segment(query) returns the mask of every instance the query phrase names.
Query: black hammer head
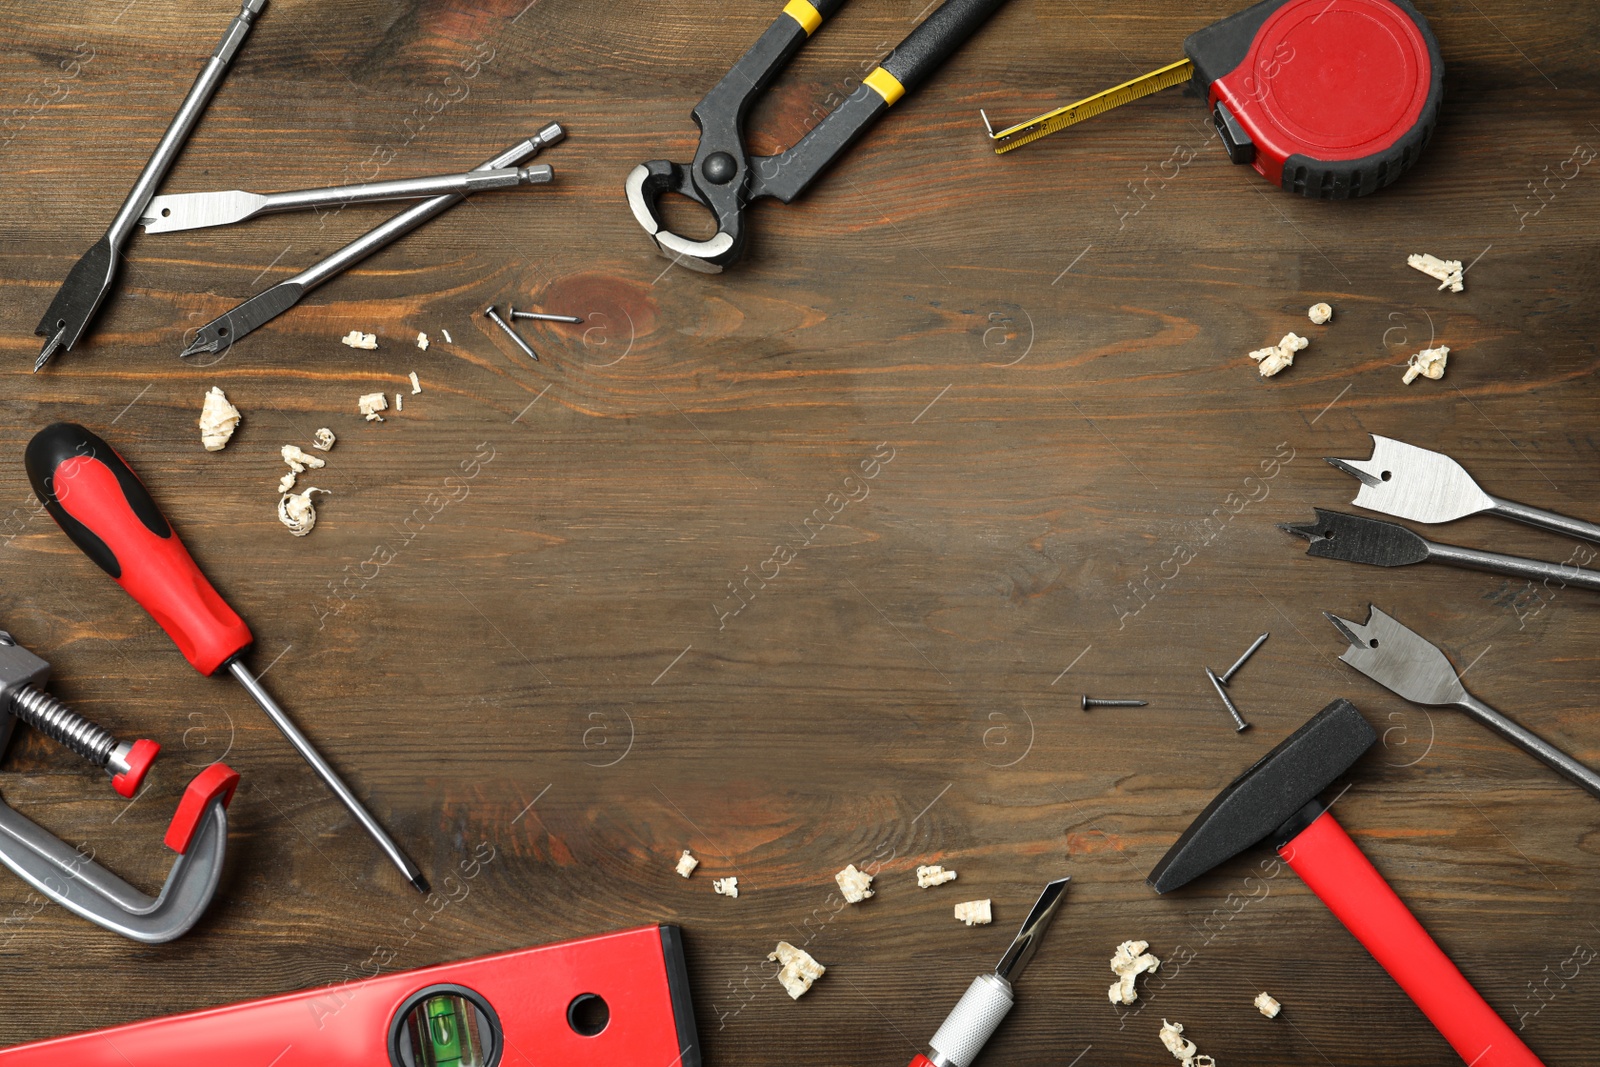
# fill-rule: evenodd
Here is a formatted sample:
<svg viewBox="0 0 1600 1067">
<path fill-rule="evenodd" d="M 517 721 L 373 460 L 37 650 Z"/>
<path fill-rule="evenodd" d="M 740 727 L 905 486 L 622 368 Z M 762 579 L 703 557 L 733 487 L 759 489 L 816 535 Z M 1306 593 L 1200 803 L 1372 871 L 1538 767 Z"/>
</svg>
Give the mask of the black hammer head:
<svg viewBox="0 0 1600 1067">
<path fill-rule="evenodd" d="M 1339 777 L 1378 739 L 1373 729 L 1350 702 L 1339 699 L 1330 704 L 1227 786 L 1198 816 L 1147 877 L 1147 883 L 1160 894 L 1183 885 L 1270 835 Z"/>
</svg>

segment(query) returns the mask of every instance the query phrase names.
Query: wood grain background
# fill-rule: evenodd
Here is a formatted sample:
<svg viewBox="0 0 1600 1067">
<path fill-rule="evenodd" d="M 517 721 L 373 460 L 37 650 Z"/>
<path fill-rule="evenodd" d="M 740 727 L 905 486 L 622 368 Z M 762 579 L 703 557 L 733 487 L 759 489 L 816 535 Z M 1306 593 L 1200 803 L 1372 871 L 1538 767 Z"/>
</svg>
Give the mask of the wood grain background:
<svg viewBox="0 0 1600 1067">
<path fill-rule="evenodd" d="M 1498 495 L 1597 520 L 1597 177 L 1568 161 L 1600 146 L 1599 9 L 1583 0 L 1423 0 L 1449 65 L 1438 135 L 1416 171 L 1368 202 L 1303 202 L 1228 164 L 1195 99 L 1173 90 L 1000 159 L 983 138 L 977 108 L 1012 122 L 1177 58 L 1184 36 L 1234 10 L 1233 0 L 1016 0 L 796 205 L 755 207 L 748 261 L 719 278 L 667 267 L 630 217 L 620 186 L 635 162 L 693 153 L 692 106 L 775 15 L 774 3 L 273 1 L 163 189 L 289 189 L 467 169 L 553 119 L 569 126 L 553 186 L 481 195 L 329 284 L 207 368 L 176 360 L 185 333 L 387 218 L 380 205 L 132 241 L 116 292 L 86 342 L 35 377 L 33 326 L 70 265 L 107 224 L 235 7 L 196 0 L 10 0 L 0 23 L 0 343 L 8 376 L 0 408 L 0 620 L 55 667 L 52 690 L 115 729 L 167 745 L 148 792 L 130 807 L 52 743 L 20 735 L 0 775 L 7 801 L 134 880 L 154 886 L 167 867 L 157 841 L 184 782 L 223 754 L 243 774 L 225 883 L 205 921 L 180 943 L 142 948 L 86 924 L 0 877 L 7 1044 L 336 981 L 384 945 L 401 969 L 659 920 L 684 925 L 707 1064 L 896 1064 L 920 1047 L 975 973 L 992 966 L 1043 881 L 1071 873 L 1071 893 L 985 1063 L 1169 1064 L 1155 1033 L 1166 1016 L 1222 1063 L 1436 1065 L 1455 1059 L 1418 1010 L 1293 876 L 1260 879 L 1264 848 L 1163 899 L 1142 878 L 1214 791 L 1336 695 L 1355 700 L 1385 739 L 1350 775 L 1339 817 L 1468 977 L 1551 1066 L 1590 1062 L 1599 983 L 1600 805 L 1458 714 L 1412 708 L 1343 666 L 1323 609 L 1357 616 L 1374 601 L 1447 649 L 1479 695 L 1591 764 L 1600 762 L 1597 600 L 1441 566 L 1388 571 L 1310 559 L 1273 525 L 1346 504 L 1355 486 L 1319 458 L 1366 456 L 1368 430 L 1450 452 Z M 266 683 L 424 869 L 438 877 L 486 841 L 496 852 L 466 896 L 416 928 L 417 900 L 238 687 L 192 673 L 165 636 L 33 507 L 20 455 L 31 433 L 62 417 L 88 423 L 129 456 L 209 574 L 253 626 Z M 819 32 L 751 118 L 751 149 L 778 149 L 915 23 L 924 0 L 854 3 Z M 274 519 L 280 446 L 335 429 L 315 533 L 294 540 Z M 1124 938 L 1147 938 L 1168 964 L 1127 1016 L 1106 1002 L 1107 957 Z M 490 301 L 591 315 L 585 328 L 527 327 L 544 361 L 531 365 L 477 311 Z M 1463 521 L 1441 539 L 1559 561 L 1576 546 L 1506 522 Z M 779 938 L 806 945 L 830 971 L 799 1003 L 767 978 L 762 959 Z M 1253 729 L 1236 736 L 1205 680 L 1264 630 L 1273 637 L 1233 686 Z M 203 453 L 193 421 L 213 384 L 246 413 L 226 452 Z M 1243 355 L 1294 328 L 1313 342 L 1290 371 L 1263 382 Z M 1417 251 L 1473 262 L 1464 294 L 1441 293 L 1404 261 Z M 401 390 L 414 369 L 426 390 L 380 426 L 359 421 L 357 394 Z M 834 870 L 878 864 L 878 896 L 842 911 L 829 900 Z M 1404 357 L 1431 342 L 1452 347 L 1447 378 L 1401 385 Z M 929 861 L 959 870 L 955 885 L 918 892 L 911 871 Z M 993 926 L 960 927 L 951 905 L 992 897 Z M 1079 711 L 1083 693 L 1150 700 L 1147 709 Z M 352 327 L 379 334 L 376 354 L 336 343 Z M 1249 1005 L 1263 988 L 1286 1004 L 1275 1022 Z M 704 861 L 688 882 L 671 873 L 684 846 Z M 712 895 L 722 874 L 741 877 L 738 901 Z M 1304 319 L 1318 299 L 1337 309 L 1327 327 Z"/>
</svg>

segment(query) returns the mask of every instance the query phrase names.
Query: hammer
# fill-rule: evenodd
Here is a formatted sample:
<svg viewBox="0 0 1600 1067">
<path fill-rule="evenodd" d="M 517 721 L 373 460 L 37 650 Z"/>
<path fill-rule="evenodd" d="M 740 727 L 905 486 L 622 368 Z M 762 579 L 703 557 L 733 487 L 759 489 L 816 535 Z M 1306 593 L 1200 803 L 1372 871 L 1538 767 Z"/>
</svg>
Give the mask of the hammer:
<svg viewBox="0 0 1600 1067">
<path fill-rule="evenodd" d="M 1413 1000 L 1456 1051 L 1471 1067 L 1543 1067 L 1540 1061 L 1466 979 L 1319 800 L 1318 795 L 1351 767 L 1378 738 L 1372 728 L 1350 702 L 1339 698 L 1327 706 L 1218 794 L 1159 862 L 1146 880 L 1159 894 L 1177 888 L 1264 839 L 1273 840 L 1278 853 Z"/>
</svg>

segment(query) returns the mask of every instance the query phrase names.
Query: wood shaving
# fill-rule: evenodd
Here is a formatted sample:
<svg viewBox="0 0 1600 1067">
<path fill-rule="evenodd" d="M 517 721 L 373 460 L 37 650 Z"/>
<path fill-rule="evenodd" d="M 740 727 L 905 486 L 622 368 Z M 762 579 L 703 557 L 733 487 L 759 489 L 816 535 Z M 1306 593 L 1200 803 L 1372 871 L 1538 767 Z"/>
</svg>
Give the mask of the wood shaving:
<svg viewBox="0 0 1600 1067">
<path fill-rule="evenodd" d="M 429 348 L 430 342 L 428 336 L 425 332 L 419 332 L 416 341 L 416 346 L 420 349 L 425 351 Z"/>
<path fill-rule="evenodd" d="M 1324 302 L 1320 302 L 1308 308 L 1308 318 L 1314 324 L 1321 325 L 1326 323 L 1332 318 L 1333 310 L 1330 305 Z"/>
<path fill-rule="evenodd" d="M 442 328 L 441 332 L 447 344 L 448 343 L 453 344 L 453 340 L 450 335 L 448 330 L 443 330 Z"/>
<path fill-rule="evenodd" d="M 394 407 L 396 412 L 402 411 L 403 407 L 403 394 L 397 392 L 395 395 L 395 403 Z"/>
<path fill-rule="evenodd" d="M 285 473 L 278 484 L 277 489 L 280 495 L 286 494 L 294 487 L 296 480 L 296 472 L 290 471 Z"/>
<path fill-rule="evenodd" d="M 1110 961 L 1110 967 L 1120 978 L 1109 987 L 1108 995 L 1111 1003 L 1129 1005 L 1137 1001 L 1136 979 L 1139 974 L 1157 971 L 1161 960 L 1147 952 L 1149 945 L 1145 940 L 1128 940 L 1119 945 Z"/>
<path fill-rule="evenodd" d="M 388 409 L 387 399 L 384 393 L 378 392 L 363 395 L 358 398 L 358 409 L 367 421 L 385 421 L 379 413 Z"/>
<path fill-rule="evenodd" d="M 919 866 L 916 871 L 917 884 L 919 888 L 931 888 L 955 880 L 958 872 L 948 870 L 938 865 L 930 865 L 928 866 Z"/>
<path fill-rule="evenodd" d="M 1409 266 L 1440 281 L 1439 291 L 1448 287 L 1452 292 L 1462 292 L 1464 288 L 1464 270 L 1460 260 L 1442 260 L 1430 254 L 1413 254 L 1408 256 L 1407 261 Z"/>
<path fill-rule="evenodd" d="M 307 536 L 315 526 L 317 517 L 311 498 L 311 493 L 329 493 L 313 486 L 298 494 L 287 493 L 281 497 L 278 507 L 279 519 L 295 537 Z"/>
<path fill-rule="evenodd" d="M 1443 378 L 1448 355 L 1450 350 L 1448 346 L 1439 346 L 1420 351 L 1409 358 L 1407 368 L 1402 377 L 1403 384 L 1410 384 L 1420 375 L 1435 381 Z"/>
<path fill-rule="evenodd" d="M 1281 1010 L 1281 1003 L 1264 991 L 1257 995 L 1254 1001 L 1254 1005 L 1266 1018 L 1276 1018 Z"/>
<path fill-rule="evenodd" d="M 197 424 L 201 432 L 202 445 L 207 452 L 220 451 L 226 446 L 242 418 L 241 413 L 226 398 L 221 387 L 212 387 L 204 398 L 202 412 Z"/>
<path fill-rule="evenodd" d="M 854 904 L 874 896 L 874 891 L 870 888 L 873 877 L 860 871 L 852 864 L 835 875 L 835 879 L 847 902 Z"/>
<path fill-rule="evenodd" d="M 784 941 L 779 941 L 773 953 L 768 954 L 767 960 L 779 962 L 780 968 L 776 976 L 792 999 L 797 999 L 810 989 L 814 981 L 825 973 L 827 969 L 806 952 Z"/>
<path fill-rule="evenodd" d="M 375 334 L 365 334 L 358 330 L 354 330 L 340 339 L 343 344 L 352 348 L 367 350 L 377 350 L 378 346 Z"/>
<path fill-rule="evenodd" d="M 1310 344 L 1307 339 L 1290 332 L 1283 337 L 1277 345 L 1253 351 L 1248 354 L 1250 359 L 1257 361 L 1259 373 L 1263 377 L 1271 377 L 1293 364 L 1295 353 L 1306 348 Z"/>
<path fill-rule="evenodd" d="M 725 878 L 713 880 L 712 887 L 715 893 L 735 898 L 739 897 L 738 880 L 736 876 L 730 876 Z"/>
<path fill-rule="evenodd" d="M 693 856 L 689 850 L 685 849 L 680 855 L 675 868 L 676 872 L 683 878 L 688 878 L 699 864 L 699 860 Z"/>
<path fill-rule="evenodd" d="M 1197 1062 L 1197 1046 L 1192 1042 L 1182 1037 L 1185 1028 L 1180 1024 L 1173 1023 L 1164 1019 L 1159 1034 L 1162 1044 L 1186 1067 L 1201 1067 Z"/>
<path fill-rule="evenodd" d="M 954 917 L 968 926 L 989 924 L 992 920 L 992 908 L 990 899 L 984 899 L 960 903 L 954 906 Z"/>
<path fill-rule="evenodd" d="M 326 452 L 332 449 L 337 439 L 332 430 L 325 428 L 319 428 L 313 435 L 312 448 Z"/>
<path fill-rule="evenodd" d="M 314 469 L 325 467 L 326 461 L 321 458 L 308 454 L 295 445 L 284 445 L 281 450 L 282 457 L 294 473 L 300 473 L 309 468 Z"/>
<path fill-rule="evenodd" d="M 411 386 L 411 391 L 413 395 L 422 393 L 422 388 L 416 371 L 411 371 L 409 375 Z"/>
</svg>

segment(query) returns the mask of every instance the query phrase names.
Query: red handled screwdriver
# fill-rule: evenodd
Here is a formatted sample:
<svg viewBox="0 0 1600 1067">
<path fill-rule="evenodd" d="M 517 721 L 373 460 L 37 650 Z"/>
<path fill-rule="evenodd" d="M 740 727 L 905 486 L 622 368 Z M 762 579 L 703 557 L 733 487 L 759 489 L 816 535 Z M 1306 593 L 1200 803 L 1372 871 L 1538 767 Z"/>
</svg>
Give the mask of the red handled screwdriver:
<svg viewBox="0 0 1600 1067">
<path fill-rule="evenodd" d="M 417 890 L 427 893 L 429 886 L 418 868 L 399 848 L 244 665 L 240 658 L 254 640 L 249 628 L 209 583 L 134 472 L 108 443 L 81 425 L 63 422 L 50 425 L 35 435 L 26 448 L 25 465 L 35 494 L 75 544 L 103 570 L 112 576 L 165 630 L 191 665 L 208 677 L 226 666 Z"/>
<path fill-rule="evenodd" d="M 990 133 L 999 154 L 1154 92 L 1189 80 L 1204 98 L 1232 163 L 1250 165 L 1271 183 L 1314 199 L 1343 199 L 1363 196 L 1385 186 L 1415 162 L 1433 132 L 1442 93 L 1443 66 L 1438 43 L 1425 17 L 1407 0 L 1265 0 L 1194 33 L 1184 42 L 1185 59 L 1015 126 Z"/>
</svg>

